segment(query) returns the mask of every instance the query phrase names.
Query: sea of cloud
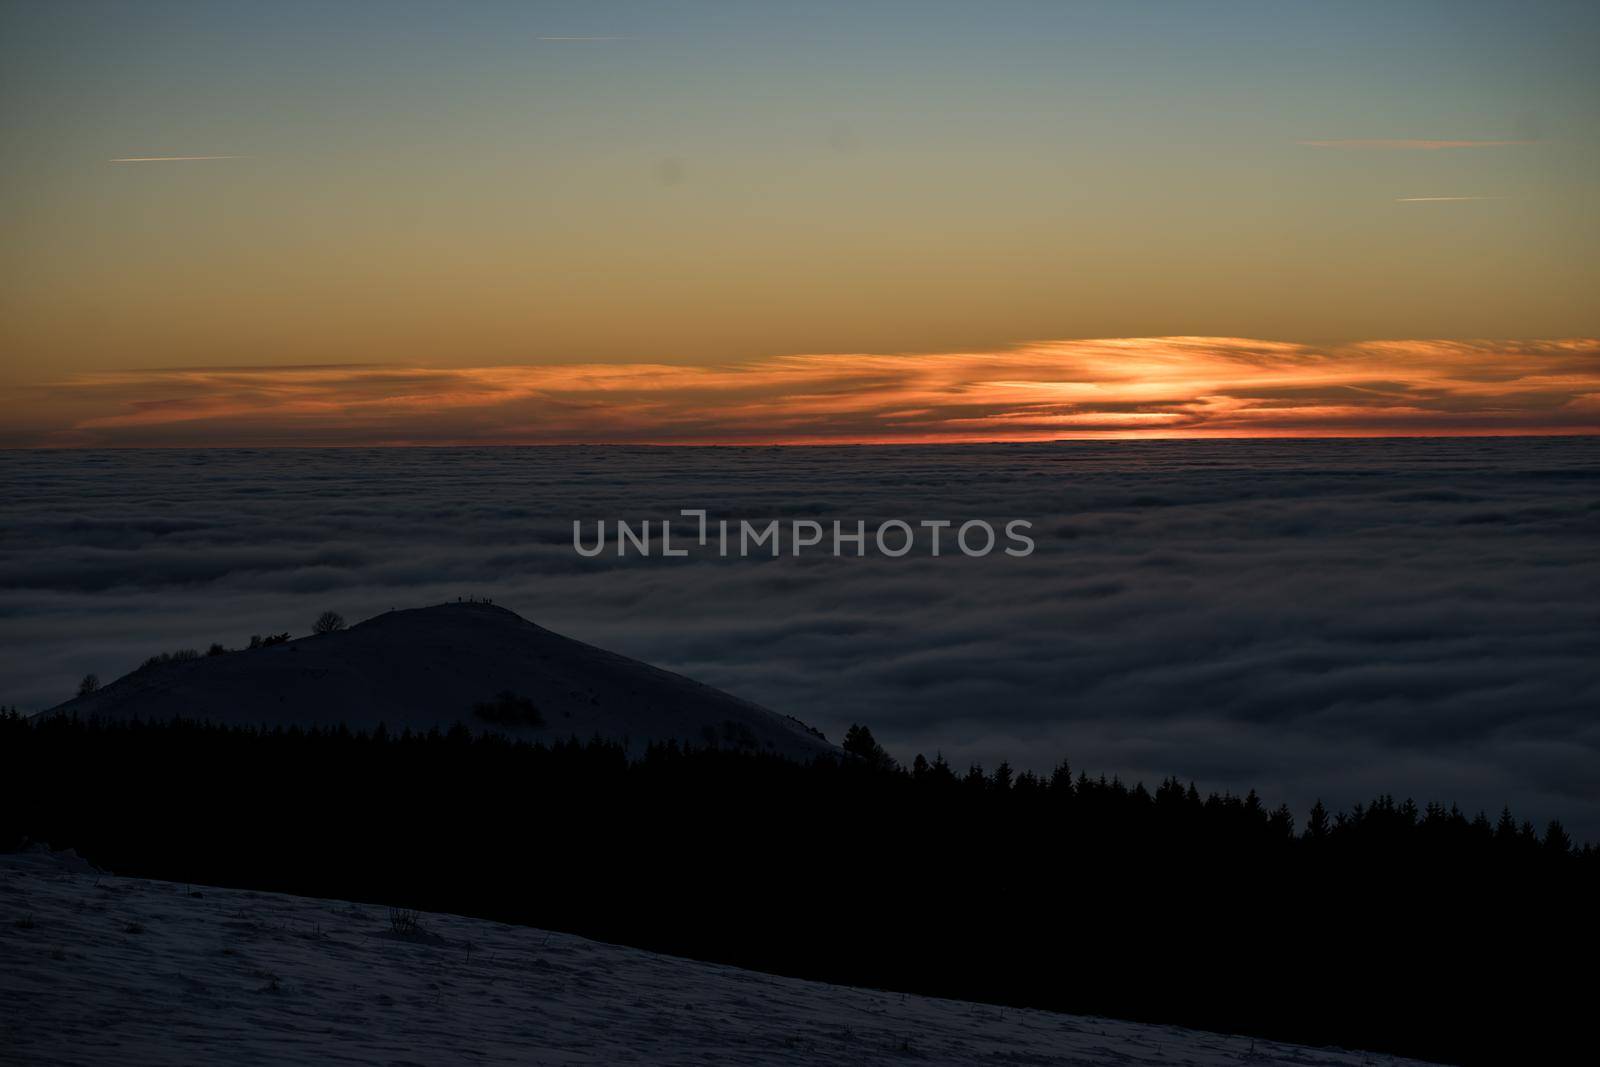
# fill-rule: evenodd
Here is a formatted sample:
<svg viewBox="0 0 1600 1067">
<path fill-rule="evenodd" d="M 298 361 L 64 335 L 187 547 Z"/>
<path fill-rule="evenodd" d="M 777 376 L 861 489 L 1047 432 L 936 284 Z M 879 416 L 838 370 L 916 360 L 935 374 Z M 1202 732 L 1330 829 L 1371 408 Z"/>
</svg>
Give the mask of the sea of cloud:
<svg viewBox="0 0 1600 1067">
<path fill-rule="evenodd" d="M 877 448 L 556 448 L 0 452 L 0 702 L 36 711 L 68 697 L 86 671 L 110 681 L 154 652 L 285 630 L 301 635 L 326 607 L 355 620 L 392 608 L 485 595 L 550 629 L 667 667 L 812 722 L 836 740 L 851 721 L 867 722 L 893 752 L 1047 770 L 1064 756 L 1077 768 L 1153 783 L 1170 773 L 1217 791 L 1254 789 L 1303 813 L 1316 797 L 1341 807 L 1381 791 L 1564 822 L 1581 836 L 1600 841 L 1600 438 L 1439 440 L 1140 442 Z M 1029 518 L 1038 549 L 1029 557 L 940 555 L 752 558 L 580 557 L 572 547 L 572 520 L 673 518 L 681 508 L 706 508 L 712 518 L 885 520 Z"/>
</svg>

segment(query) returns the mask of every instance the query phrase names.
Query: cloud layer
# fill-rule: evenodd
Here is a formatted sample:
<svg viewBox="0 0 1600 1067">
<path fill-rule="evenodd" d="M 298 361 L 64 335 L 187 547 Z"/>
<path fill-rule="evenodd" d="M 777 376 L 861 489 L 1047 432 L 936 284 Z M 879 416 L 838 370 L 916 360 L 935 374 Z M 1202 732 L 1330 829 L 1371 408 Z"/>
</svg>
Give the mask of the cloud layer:
<svg viewBox="0 0 1600 1067">
<path fill-rule="evenodd" d="M 6 405 L 13 417 L 0 442 L 36 445 L 310 444 L 635 442 L 640 443 L 948 442 L 1093 437 L 1551 433 L 1600 432 L 1600 340 L 1508 342 L 1390 341 L 1330 348 L 1245 339 L 1177 338 L 1048 342 L 982 353 L 799 355 L 721 365 L 609 364 L 435 368 L 370 365 L 202 368 L 84 374 L 54 384 L 13 390 Z"/>
<path fill-rule="evenodd" d="M 327 607 L 354 619 L 392 608 L 484 594 L 557 631 L 668 667 L 814 722 L 835 739 L 850 721 L 868 721 L 896 752 L 1047 768 L 1065 754 L 1079 767 L 1153 781 L 1171 772 L 1213 788 L 1256 789 L 1303 812 L 1316 796 L 1344 805 L 1381 790 L 1563 820 L 1600 840 L 1600 615 L 1600 438 L 1080 443 L 958 447 L 657 449 L 635 448 L 14 452 L 0 456 L 0 701 L 38 709 L 65 698 L 87 670 L 109 680 L 155 652 L 283 630 L 301 633 Z M 1039 550 L 1031 557 L 786 558 L 761 560 L 578 558 L 571 546 L 571 520 L 662 518 L 686 507 L 707 507 L 713 518 L 1032 519 Z"/>
</svg>

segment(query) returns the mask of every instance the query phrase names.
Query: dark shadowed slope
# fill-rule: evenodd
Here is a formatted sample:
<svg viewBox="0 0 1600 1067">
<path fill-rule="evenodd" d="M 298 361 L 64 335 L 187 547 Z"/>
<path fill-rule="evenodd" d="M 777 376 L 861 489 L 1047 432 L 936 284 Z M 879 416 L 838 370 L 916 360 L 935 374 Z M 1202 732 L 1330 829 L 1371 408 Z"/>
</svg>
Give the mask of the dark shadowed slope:
<svg viewBox="0 0 1600 1067">
<path fill-rule="evenodd" d="M 797 721 L 687 678 L 550 632 L 503 608 L 479 603 L 456 603 L 382 614 L 350 629 L 266 647 L 144 667 L 91 694 L 68 701 L 48 711 L 115 718 L 164 719 L 177 716 L 238 724 L 374 727 L 423 731 L 460 721 L 527 739 L 602 738 L 627 741 L 636 752 L 649 742 L 667 740 L 752 748 L 803 758 L 835 749 Z"/>
<path fill-rule="evenodd" d="M 1290 1046 L 1253 1038 L 892 993 L 781 977 L 611 945 L 566 934 L 444 914 L 407 914 L 413 925 L 400 928 L 384 908 L 321 899 L 102 876 L 72 858 L 37 853 L 0 856 L 0 960 L 0 994 L 12 1015 L 0 1021 L 0 1061 L 35 1065 L 220 1063 L 279 1064 L 693 1064 L 699 1067 L 854 1067 L 861 1064 L 997 1064 L 1234 1067 L 1244 1064 L 1314 1067 L 1422 1067 L 1414 1061 L 1356 1052 Z"/>
</svg>

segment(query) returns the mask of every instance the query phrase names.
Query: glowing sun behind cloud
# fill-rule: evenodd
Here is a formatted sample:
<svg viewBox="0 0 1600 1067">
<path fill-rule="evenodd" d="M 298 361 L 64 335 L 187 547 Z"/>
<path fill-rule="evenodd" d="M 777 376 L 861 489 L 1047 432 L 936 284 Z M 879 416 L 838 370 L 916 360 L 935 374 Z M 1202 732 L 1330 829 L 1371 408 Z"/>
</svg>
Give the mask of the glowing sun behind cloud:
<svg viewBox="0 0 1600 1067">
<path fill-rule="evenodd" d="M 1237 338 L 1176 337 L 1040 342 L 987 353 L 795 355 L 720 365 L 634 363 L 446 368 L 360 365 L 165 369 L 80 374 L 56 383 L 13 389 L 11 443 L 34 445 L 170 445 L 548 443 L 840 443 L 1042 440 L 1066 437 L 1431 435 L 1436 434 L 1585 433 L 1600 431 L 1600 340 L 1514 342 L 1387 341 L 1328 348 Z"/>
</svg>

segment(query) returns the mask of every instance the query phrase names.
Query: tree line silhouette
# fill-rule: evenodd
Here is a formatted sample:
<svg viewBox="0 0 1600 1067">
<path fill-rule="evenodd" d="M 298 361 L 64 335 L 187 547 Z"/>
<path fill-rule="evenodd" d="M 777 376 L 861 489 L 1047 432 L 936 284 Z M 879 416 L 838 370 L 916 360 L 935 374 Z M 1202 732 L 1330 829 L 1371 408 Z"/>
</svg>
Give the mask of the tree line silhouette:
<svg viewBox="0 0 1600 1067">
<path fill-rule="evenodd" d="M 652 745 L 638 759 L 603 741 L 532 746 L 460 727 L 426 734 L 229 728 L 192 722 L 132 723 L 0 715 L 0 848 L 29 839 L 72 848 L 119 874 L 289 892 L 532 924 L 672 953 L 835 982 L 1387 1051 L 1459 1063 L 1532 1062 L 1581 1037 L 1583 996 L 1593 983 L 1600 858 L 1553 823 L 1542 833 L 1504 811 L 1498 819 L 1384 796 L 1339 813 L 1316 806 L 1302 828 L 1285 808 L 1167 780 L 1153 790 L 1058 767 L 1046 775 L 954 768 L 938 756 L 901 767 L 859 726 L 845 738 L 846 755 L 805 764 L 721 746 Z"/>
</svg>

